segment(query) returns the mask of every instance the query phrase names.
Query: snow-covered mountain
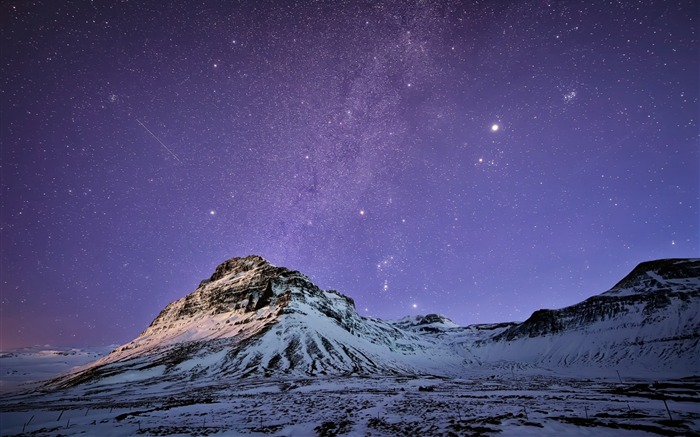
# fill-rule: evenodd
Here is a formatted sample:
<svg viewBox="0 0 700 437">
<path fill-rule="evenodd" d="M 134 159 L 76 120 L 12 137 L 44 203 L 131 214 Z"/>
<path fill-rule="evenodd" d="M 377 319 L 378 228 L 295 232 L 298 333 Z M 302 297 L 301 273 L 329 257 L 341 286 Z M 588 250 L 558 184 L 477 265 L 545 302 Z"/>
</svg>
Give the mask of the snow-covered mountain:
<svg viewBox="0 0 700 437">
<path fill-rule="evenodd" d="M 524 322 L 513 326 L 490 338 L 475 343 L 473 350 L 483 361 L 509 360 L 553 367 L 615 367 L 643 373 L 671 371 L 676 374 L 700 373 L 700 259 L 667 259 L 641 263 L 609 291 L 568 307 L 556 310 L 538 310 Z"/>
<path fill-rule="evenodd" d="M 210 278 L 201 282 L 194 292 L 168 305 L 136 339 L 97 361 L 53 381 L 52 386 L 63 387 L 99 381 L 103 383 L 152 379 L 160 381 L 187 379 L 283 375 L 299 376 L 332 374 L 399 375 L 464 375 L 479 367 L 499 366 L 578 367 L 603 368 L 611 366 L 690 374 L 698 372 L 700 345 L 700 260 L 661 260 L 641 264 L 611 290 L 573 306 L 557 310 L 539 310 L 523 323 L 508 323 L 460 327 L 444 316 L 430 315 L 388 321 L 358 316 L 351 298 L 334 291 L 320 289 L 301 273 L 272 265 L 259 256 L 231 259 L 218 266 Z"/>
<path fill-rule="evenodd" d="M 194 292 L 168 305 L 135 340 L 116 349 L 105 357 L 58 381 L 59 386 L 98 380 L 130 380 L 155 377 L 171 378 L 228 377 L 281 374 L 295 375 L 346 374 L 401 374 L 422 372 L 436 348 L 410 330 L 403 330 L 391 323 L 358 315 L 352 299 L 334 291 L 321 290 L 301 273 L 272 265 L 259 256 L 249 256 L 244 258 L 233 258 L 219 265 L 210 279 L 202 281 Z"/>
</svg>

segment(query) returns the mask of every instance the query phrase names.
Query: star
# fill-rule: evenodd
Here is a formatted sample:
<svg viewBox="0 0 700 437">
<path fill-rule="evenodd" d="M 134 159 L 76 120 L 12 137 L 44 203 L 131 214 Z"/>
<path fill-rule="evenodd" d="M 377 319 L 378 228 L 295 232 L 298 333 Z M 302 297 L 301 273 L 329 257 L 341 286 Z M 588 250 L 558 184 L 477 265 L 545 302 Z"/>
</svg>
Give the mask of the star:
<svg viewBox="0 0 700 437">
<path fill-rule="evenodd" d="M 448 15 L 440 2 L 337 2 L 333 8 L 318 8 L 306 1 L 291 9 L 272 1 L 264 8 L 275 20 L 258 20 L 259 11 L 240 1 L 164 9 L 147 20 L 100 2 L 78 11 L 59 1 L 53 9 L 8 7 L 19 19 L 7 21 L 4 102 L 20 111 L 0 133 L 3 146 L 2 195 L 4 256 L 13 260 L 11 269 L 2 270 L 2 306 L 19 318 L 0 318 L 0 343 L 4 347 L 54 342 L 59 328 L 76 330 L 83 345 L 129 336 L 106 317 L 97 318 L 95 329 L 82 329 L 92 312 L 71 302 L 73 290 L 86 290 L 105 310 L 128 314 L 123 327 L 144 328 L 129 306 L 138 295 L 149 312 L 160 310 L 166 292 L 172 300 L 189 291 L 177 285 L 229 258 L 257 253 L 275 265 L 289 267 L 360 302 L 358 309 L 389 320 L 418 312 L 414 295 L 435 311 L 458 317 L 457 323 L 500 322 L 514 314 L 575 301 L 620 279 L 610 266 L 635 265 L 649 257 L 649 247 L 660 257 L 698 252 L 697 204 L 697 117 L 692 117 L 698 95 L 696 70 L 684 66 L 698 63 L 694 1 L 673 2 L 661 24 L 645 18 L 649 10 L 624 7 L 624 2 L 594 7 L 550 29 L 532 19 L 570 13 L 564 4 L 510 0 L 499 7 L 511 13 L 492 15 L 491 7 L 473 8 L 466 2 L 451 2 Z M 57 286 L 46 286 L 64 261 L 95 264 L 92 254 L 103 251 L 105 225 L 118 241 L 101 270 L 125 279 L 97 286 L 87 269 L 68 269 Z M 153 247 L 168 255 L 175 276 L 167 283 L 146 283 L 135 264 L 152 256 Z M 86 310 L 82 318 L 12 334 L 28 319 Z M 120 50 L 93 50 L 114 45 L 112 32 L 93 32 L 93 16 L 110 17 L 108 29 L 118 23 L 130 31 L 119 38 Z M 27 312 L 15 307 L 40 261 L 42 270 L 32 279 L 39 288 L 25 304 L 48 302 Z M 236 17 L 235 31 L 216 20 L 203 29 L 187 24 L 188 15 Z M 67 14 L 75 15 L 75 26 L 35 26 Z M 25 62 L 38 37 L 43 45 L 35 64 Z M 172 43 L 148 42 L 153 34 L 177 34 Z M 473 47 L 497 48 L 481 60 L 473 58 Z M 62 75 L 66 58 L 79 75 Z M 624 242 L 600 253 L 600 241 Z M 506 33 L 470 25 L 483 20 Z M 50 93 L 24 93 L 29 83 Z M 430 291 L 415 284 L 416 279 L 432 283 Z M 508 55 L 528 52 L 527 60 Z M 522 271 L 538 271 L 523 280 Z M 320 28 L 296 23 L 323 23 Z M 91 38 L 73 38 L 74 31 Z M 167 226 L 153 226 L 165 217 Z"/>
</svg>

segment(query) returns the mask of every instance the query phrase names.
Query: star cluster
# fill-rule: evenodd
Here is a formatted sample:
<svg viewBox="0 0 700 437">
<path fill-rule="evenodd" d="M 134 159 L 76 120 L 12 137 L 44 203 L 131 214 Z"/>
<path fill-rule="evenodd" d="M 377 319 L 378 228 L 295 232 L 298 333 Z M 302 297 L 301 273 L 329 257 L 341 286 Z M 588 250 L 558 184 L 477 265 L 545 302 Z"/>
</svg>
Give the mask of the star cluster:
<svg viewBox="0 0 700 437">
<path fill-rule="evenodd" d="M 442 313 L 460 324 L 522 320 L 536 309 L 566 306 L 608 289 L 638 262 L 655 258 L 699 256 L 698 39 L 697 7 L 694 1 L 563 1 L 559 2 L 349 1 L 161 2 L 156 0 L 65 2 L 11 0 L 2 4 L 1 171 L 1 348 L 43 343 L 75 345 L 126 342 L 138 334 L 166 304 L 188 293 L 224 259 L 255 253 L 276 264 L 302 271 L 322 288 L 334 288 L 355 299 L 360 314 L 386 318 L 422 313 Z"/>
</svg>

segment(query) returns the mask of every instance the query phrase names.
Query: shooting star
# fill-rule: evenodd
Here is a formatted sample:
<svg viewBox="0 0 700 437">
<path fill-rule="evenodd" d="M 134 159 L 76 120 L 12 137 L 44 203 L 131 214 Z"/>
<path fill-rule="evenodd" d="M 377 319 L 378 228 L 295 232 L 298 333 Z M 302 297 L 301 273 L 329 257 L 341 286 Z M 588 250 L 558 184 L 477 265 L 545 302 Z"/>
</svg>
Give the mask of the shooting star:
<svg viewBox="0 0 700 437">
<path fill-rule="evenodd" d="M 161 140 L 145 125 L 138 119 L 135 120 L 155 139 L 179 162 L 182 163 L 182 162 Z"/>
</svg>

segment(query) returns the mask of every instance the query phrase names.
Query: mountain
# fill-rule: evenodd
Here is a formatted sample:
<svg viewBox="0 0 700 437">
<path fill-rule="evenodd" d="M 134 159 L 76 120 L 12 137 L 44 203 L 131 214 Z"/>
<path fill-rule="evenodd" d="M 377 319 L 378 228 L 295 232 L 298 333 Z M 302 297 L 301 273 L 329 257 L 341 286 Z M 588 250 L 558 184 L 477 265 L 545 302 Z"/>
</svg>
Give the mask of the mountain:
<svg viewBox="0 0 700 437">
<path fill-rule="evenodd" d="M 101 359 L 55 382 L 59 387 L 99 380 L 105 382 L 153 378 L 241 377 L 278 374 L 295 375 L 352 374 L 392 374 L 423 373 L 436 346 L 426 343 L 417 333 L 402 329 L 389 322 L 358 316 L 351 298 L 330 290 L 321 290 L 300 272 L 273 266 L 259 256 L 229 259 L 218 266 L 210 278 L 201 282 L 194 292 L 168 305 L 137 338 Z"/>
<path fill-rule="evenodd" d="M 537 310 L 525 322 L 512 326 L 500 333 L 475 344 L 475 353 L 484 361 L 510 360 L 534 363 L 540 366 L 561 367 L 579 366 L 604 368 L 610 366 L 648 372 L 672 372 L 682 374 L 698 373 L 700 366 L 700 259 L 666 259 L 641 263 L 610 290 L 571 306 L 556 310 Z"/>
<path fill-rule="evenodd" d="M 106 383 L 141 380 L 160 381 L 207 378 L 292 375 L 297 376 L 330 375 L 427 375 L 460 376 L 478 369 L 508 366 L 556 368 L 607 368 L 611 366 L 690 374 L 697 373 L 700 335 L 699 305 L 700 283 L 700 260 L 661 260 L 641 264 L 609 291 L 564 309 L 536 311 L 526 322 L 479 325 L 460 327 L 446 317 L 434 314 L 388 321 L 358 316 L 352 299 L 333 290 L 322 290 L 302 273 L 272 265 L 258 255 L 231 259 L 219 265 L 209 279 L 203 280 L 194 292 L 168 305 L 137 338 L 100 359 L 52 382 L 50 387 L 65 387 L 85 383 Z"/>
</svg>

